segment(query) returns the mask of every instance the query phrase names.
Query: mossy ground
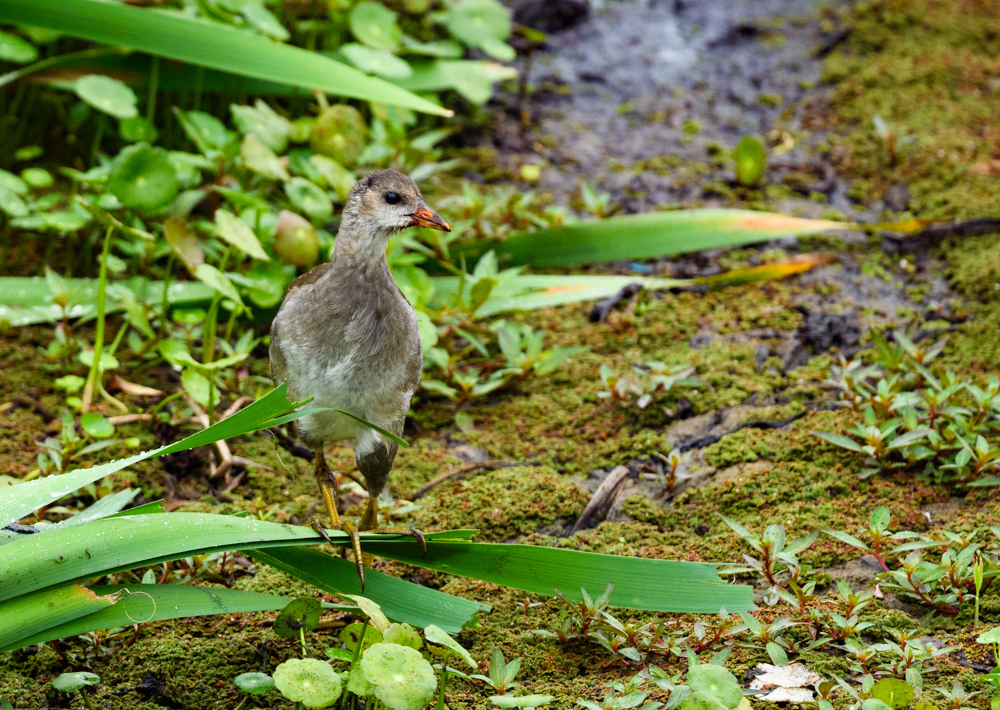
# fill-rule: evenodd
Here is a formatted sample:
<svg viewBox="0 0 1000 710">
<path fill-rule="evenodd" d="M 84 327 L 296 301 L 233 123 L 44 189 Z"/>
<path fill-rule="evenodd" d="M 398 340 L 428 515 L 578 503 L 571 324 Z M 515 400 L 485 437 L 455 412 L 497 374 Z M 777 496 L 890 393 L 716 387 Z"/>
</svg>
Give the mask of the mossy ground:
<svg viewBox="0 0 1000 710">
<path fill-rule="evenodd" d="M 574 520 L 589 497 L 571 479 L 666 451 L 670 418 L 659 409 L 626 409 L 598 397 L 602 362 L 623 373 L 634 363 L 652 360 L 694 366 L 708 387 L 676 397 L 687 400 L 687 417 L 745 405 L 741 419 L 778 419 L 802 410 L 802 402 L 819 398 L 830 357 L 821 356 L 790 372 L 755 359 L 754 337 L 726 338 L 769 330 L 792 332 L 802 320 L 792 305 L 805 293 L 829 294 L 827 286 L 793 281 L 745 286 L 707 294 L 667 294 L 631 314 L 614 313 L 606 324 L 591 324 L 582 305 L 526 316 L 533 327 L 546 329 L 549 344 L 587 345 L 589 350 L 550 377 L 532 380 L 469 408 L 476 430 L 464 433 L 454 428 L 450 410 L 431 401 L 418 404 L 415 420 L 420 432 L 397 459 L 392 486 L 397 496 L 409 495 L 446 469 L 464 463 L 454 446 L 465 443 L 515 467 L 452 479 L 431 490 L 413 517 L 424 529 L 476 527 L 486 540 L 512 540 L 623 555 L 735 563 L 744 551 L 716 512 L 756 529 L 783 521 L 791 538 L 822 526 L 857 532 L 876 505 L 889 505 L 898 529 L 984 530 L 1000 522 L 1000 494 L 985 488 L 948 507 L 953 491 L 921 483 L 906 474 L 859 481 L 860 459 L 816 440 L 811 431 L 839 431 L 847 421 L 841 413 L 813 411 L 781 430 L 742 429 L 703 450 L 704 465 L 718 470 L 717 483 L 685 491 L 667 505 L 647 497 L 626 497 L 623 518 L 567 538 L 554 536 L 560 521 Z M 844 47 L 826 59 L 826 80 L 833 92 L 807 101 L 813 127 L 829 132 L 823 146 L 859 204 L 870 205 L 898 182 L 908 183 L 915 216 L 937 220 L 1000 214 L 1000 176 L 971 169 L 986 160 L 1000 158 L 1000 60 L 996 52 L 1000 3 L 995 0 L 885 0 L 863 4 L 850 18 L 854 30 Z M 273 614 L 246 614 L 156 623 L 99 640 L 78 639 L 0 657 L 0 696 L 14 697 L 18 708 L 78 705 L 48 688 L 48 680 L 68 667 L 66 652 L 101 675 L 99 707 L 155 709 L 236 707 L 235 674 L 260 669 L 266 650 L 268 667 L 298 653 L 296 644 L 278 639 L 267 625 Z M 603 695 L 603 684 L 632 673 L 596 646 L 564 644 L 533 632 L 552 628 L 558 617 L 558 603 L 487 584 L 380 562 L 378 566 L 495 607 L 459 639 L 482 662 L 499 646 L 508 658 L 521 656 L 525 692 L 552 693 L 559 709 Z M 231 442 L 235 454 L 269 467 L 247 469 L 246 478 L 231 494 L 211 496 L 199 466 L 176 469 L 169 487 L 162 462 L 148 462 L 111 477 L 106 486 L 141 486 L 145 500 L 169 495 L 184 510 L 266 513 L 277 522 L 302 522 L 317 501 L 310 466 L 257 435 Z M 959 307 L 971 316 L 951 331 L 943 361 L 961 375 L 977 379 L 1000 370 L 1000 258 L 995 235 L 948 241 L 936 248 Z M 63 396 L 52 384 L 61 373 L 42 353 L 52 334 L 44 327 L 0 334 L 0 402 L 27 391 L 47 409 L 59 413 Z M 0 414 L 2 475 L 20 477 L 35 469 L 36 441 L 59 430 L 35 411 L 16 406 Z M 931 620 L 926 633 L 963 646 L 968 659 L 984 658 L 965 610 L 958 618 Z M 279 572 L 261 568 L 233 579 L 239 589 L 288 594 L 317 592 Z M 825 536 L 802 558 L 816 568 L 829 568 L 857 557 L 856 551 Z M 877 605 L 866 613 L 872 639 L 918 622 L 906 612 Z M 924 685 L 962 681 L 968 689 L 986 689 L 976 672 L 945 658 Z M 801 659 L 820 674 L 847 674 L 845 658 L 826 649 L 805 654 Z M 478 684 L 458 684 L 449 700 L 452 707 L 485 708 L 487 692 Z M 738 673 L 767 658 L 754 649 L 738 649 L 728 664 Z M 336 639 L 336 628 L 309 636 L 309 651 L 320 657 Z M 1000 594 L 994 591 L 983 598 L 982 615 L 988 623 L 1000 622 Z M 877 113 L 893 128 L 895 157 L 871 126 Z M 166 682 L 162 695 L 146 697 L 135 689 L 151 673 Z M 139 424 L 119 429 L 149 448 L 158 439 Z M 862 254 L 892 279 L 894 262 L 868 247 Z M 134 380 L 163 386 L 166 374 L 147 369 Z M 709 345 L 695 349 L 690 340 L 706 328 L 714 334 Z M 337 452 L 330 462 L 336 467 L 353 467 L 351 452 Z M 673 171 L 679 164 L 654 160 L 640 169 Z M 676 628 L 690 630 L 693 617 L 677 617 Z M 125 453 L 119 446 L 95 457 L 100 460 Z M 147 403 L 122 396 L 133 412 Z M 140 363 L 123 363 L 125 374 Z"/>
</svg>

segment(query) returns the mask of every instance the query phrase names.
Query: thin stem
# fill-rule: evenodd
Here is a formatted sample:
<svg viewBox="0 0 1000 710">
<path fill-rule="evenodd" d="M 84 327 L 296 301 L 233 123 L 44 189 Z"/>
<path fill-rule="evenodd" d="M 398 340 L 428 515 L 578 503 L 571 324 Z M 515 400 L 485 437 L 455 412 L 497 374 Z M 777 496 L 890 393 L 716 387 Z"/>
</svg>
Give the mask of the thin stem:
<svg viewBox="0 0 1000 710">
<path fill-rule="evenodd" d="M 151 413 L 150 419 L 151 425 L 156 422 L 160 411 L 164 405 L 173 400 L 181 397 L 185 394 L 185 390 L 179 390 L 169 395 L 155 405 Z"/>
<path fill-rule="evenodd" d="M 93 703 L 85 692 L 84 693 L 82 689 L 78 691 L 81 698 L 86 706 L 87 706 L 88 710 L 96 710 Z"/>
<path fill-rule="evenodd" d="M 215 340 L 217 325 L 218 310 L 222 299 L 222 294 L 216 291 L 213 297 L 203 330 L 203 353 L 202 362 L 206 365 L 210 364 L 214 358 Z M 229 247 L 224 253 L 220 261 L 219 268 L 219 272 L 224 272 L 227 266 L 228 262 L 234 247 Z"/>
<path fill-rule="evenodd" d="M 442 669 L 440 687 L 440 691 L 437 706 L 437 710 L 444 710 L 445 704 L 445 692 L 448 678 L 448 674 L 446 666 L 444 662 L 442 662 Z"/>
<path fill-rule="evenodd" d="M 353 670 L 360 657 L 362 647 L 369 623 L 369 619 L 366 619 L 363 624 L 362 628 L 359 635 L 359 642 L 353 652 L 350 669 Z M 341 697 L 340 710 L 345 710 L 349 696 L 353 694 L 346 690 Z"/>
<path fill-rule="evenodd" d="M 165 338 L 166 333 L 168 309 L 169 307 L 169 297 L 168 299 L 170 281 L 175 260 L 175 255 L 172 251 L 168 259 L 164 278 L 164 282 L 161 309 L 159 328 L 159 339 Z"/>
<path fill-rule="evenodd" d="M 215 391 L 214 372 L 210 370 L 206 370 L 206 377 L 208 381 L 208 401 L 207 414 L 210 427 L 214 422 L 214 405 Z"/>
<path fill-rule="evenodd" d="M 157 98 L 160 61 L 159 57 L 153 55 L 151 63 L 149 85 L 149 91 L 147 101 L 147 120 L 151 126 L 154 124 L 156 101 Z"/>
<path fill-rule="evenodd" d="M 111 237 L 114 231 L 114 227 L 108 227 L 103 244 L 99 272 L 99 279 L 97 299 L 97 320 L 92 364 L 89 371 L 82 399 L 81 413 L 87 412 L 89 408 L 97 382 L 101 375 L 100 361 L 103 349 L 105 330 L 105 303 L 107 276 L 107 262 L 110 250 Z"/>
</svg>

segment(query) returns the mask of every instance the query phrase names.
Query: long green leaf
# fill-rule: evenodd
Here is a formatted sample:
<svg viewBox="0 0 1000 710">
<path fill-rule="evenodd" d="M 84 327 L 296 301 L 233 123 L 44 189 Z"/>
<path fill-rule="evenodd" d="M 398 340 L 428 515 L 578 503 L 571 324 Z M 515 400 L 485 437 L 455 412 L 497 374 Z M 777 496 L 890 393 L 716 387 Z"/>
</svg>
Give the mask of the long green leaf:
<svg viewBox="0 0 1000 710">
<path fill-rule="evenodd" d="M 275 42 L 235 27 L 185 17 L 181 15 L 97 0 L 0 0 L 0 21 L 32 25 L 95 41 L 134 49 L 155 55 L 233 73 L 353 98 L 390 104 L 448 117 L 452 112 L 399 87 L 313 52 Z"/>
<path fill-rule="evenodd" d="M 184 557 L 228 551 L 276 546 L 321 544 L 325 540 L 309 527 L 277 524 L 250 518 L 198 513 L 174 513 L 109 517 L 83 525 L 51 530 L 44 534 L 26 535 L 4 546 L 0 562 L 0 602 L 54 586 Z M 428 545 L 438 539 L 456 540 L 462 537 L 463 531 L 427 534 Z M 349 544 L 348 534 L 334 530 L 328 534 L 335 543 Z M 385 537 L 373 534 L 361 534 L 362 544 Z"/>
<path fill-rule="evenodd" d="M 27 645 L 30 641 L 19 642 L 49 629 L 89 615 L 111 606 L 114 602 L 111 598 L 99 595 L 79 585 L 71 584 L 57 587 L 4 602 L 0 602 L 0 651 L 9 646 L 16 648 Z"/>
<path fill-rule="evenodd" d="M 326 591 L 336 594 L 364 595 L 380 604 L 383 611 L 389 618 L 421 627 L 436 624 L 450 633 L 457 633 L 476 613 L 490 611 L 490 606 L 450 595 L 425 587 L 407 582 L 371 569 L 365 570 L 365 587 L 363 592 L 354 564 L 342 558 L 326 554 L 319 550 L 300 546 L 247 551 L 247 555 L 254 559 L 272 566 Z"/>
<path fill-rule="evenodd" d="M 503 267 L 520 265 L 543 266 L 570 265 L 619 260 L 643 259 L 761 242 L 777 238 L 816 233 L 829 230 L 851 228 L 850 224 L 832 221 L 803 219 L 773 213 L 744 210 L 714 209 L 697 209 L 650 213 L 579 222 L 567 226 L 514 235 L 502 241 L 479 242 L 451 248 L 454 255 L 463 254 L 472 260 L 492 249 Z"/>
<path fill-rule="evenodd" d="M 8 322 L 15 327 L 45 322 L 56 322 L 64 319 L 64 313 L 61 307 L 53 303 L 54 294 L 43 277 L 2 277 L 0 281 L 0 322 Z M 89 318 L 96 315 L 96 305 L 97 279 L 62 279 L 68 289 L 69 305 L 65 317 L 72 319 Z M 214 289 L 198 281 L 184 281 L 170 284 L 167 290 L 167 300 L 170 305 L 180 305 L 209 302 L 215 293 Z M 125 288 L 133 292 L 140 303 L 157 304 L 162 303 L 164 283 L 136 277 L 128 280 L 115 282 L 115 287 Z M 106 313 L 123 310 L 124 305 L 114 298 L 108 300 Z"/>
<path fill-rule="evenodd" d="M 576 275 L 554 275 L 522 274 L 500 283 L 476 312 L 479 316 L 484 317 L 506 312 L 534 310 L 609 297 L 631 284 L 639 284 L 645 289 L 666 289 L 693 284 L 687 280 L 651 278 L 630 276 Z M 435 299 L 443 303 L 449 302 L 460 282 L 458 277 L 434 277 Z"/>
<path fill-rule="evenodd" d="M 823 254 L 802 254 L 786 262 L 734 270 L 710 276 L 690 279 L 655 278 L 632 276 L 519 274 L 502 280 L 476 312 L 481 318 L 507 312 L 534 310 L 610 297 L 632 283 L 648 289 L 690 288 L 700 286 L 715 288 L 785 278 L 831 262 L 831 258 Z M 434 305 L 444 305 L 452 301 L 461 282 L 456 276 L 431 277 L 435 288 Z M 470 279 L 465 279 L 463 289 L 470 288 Z"/>
<path fill-rule="evenodd" d="M 125 54 L 123 50 L 100 48 L 51 57 L 0 76 L 0 87 L 29 75 L 33 81 L 69 89 L 80 76 L 91 73 L 103 74 L 117 78 L 136 88 L 148 87 L 151 74 L 151 56 L 143 54 Z M 301 96 L 309 92 L 299 87 L 185 64 L 161 63 L 157 70 L 157 86 L 162 91 L 188 91 L 199 87 L 205 93 L 243 94 L 255 96 Z M 516 70 L 493 62 L 472 60 L 443 60 L 431 61 L 409 60 L 413 71 L 411 77 L 389 81 L 408 91 L 426 93 L 456 88 L 456 75 L 479 77 L 486 95 L 490 95 L 490 83 L 518 76 Z"/>
<path fill-rule="evenodd" d="M 114 462 L 86 469 L 80 469 L 64 474 L 50 476 L 0 490 L 0 528 L 16 521 L 43 506 L 48 505 L 82 487 L 140 461 L 154 457 L 185 450 L 255 431 L 275 417 L 288 411 L 291 405 L 286 393 L 287 386 L 283 384 L 244 409 L 206 429 L 175 443 Z"/>
<path fill-rule="evenodd" d="M 33 605 L 31 613 L 35 613 L 45 597 L 54 598 L 68 590 L 77 595 L 81 589 L 92 598 L 109 600 L 92 612 L 20 637 L 16 640 L 7 639 L 0 628 L 0 653 L 34 644 L 132 624 L 196 616 L 276 610 L 283 608 L 292 598 L 266 594 L 213 587 L 178 585 L 137 584 L 96 586 L 88 589 L 73 584 L 14 600 L 15 605 L 23 599 Z M 7 608 L 0 603 L 0 619 L 4 618 Z M 26 619 L 22 617 L 14 623 L 25 623 Z M 110 606 L 112 598 L 118 599 Z"/>
<path fill-rule="evenodd" d="M 374 541 L 363 545 L 367 552 L 426 568 L 494 583 L 534 593 L 552 595 L 557 587 L 567 598 L 579 600 L 581 587 L 595 593 L 614 583 L 610 603 L 614 606 L 668 612 L 699 613 L 718 613 L 722 607 L 731 612 L 754 610 L 751 586 L 731 585 L 720 579 L 713 564 L 625 557 L 538 546 L 457 542 L 428 543 L 425 557 L 417 545 Z"/>
</svg>

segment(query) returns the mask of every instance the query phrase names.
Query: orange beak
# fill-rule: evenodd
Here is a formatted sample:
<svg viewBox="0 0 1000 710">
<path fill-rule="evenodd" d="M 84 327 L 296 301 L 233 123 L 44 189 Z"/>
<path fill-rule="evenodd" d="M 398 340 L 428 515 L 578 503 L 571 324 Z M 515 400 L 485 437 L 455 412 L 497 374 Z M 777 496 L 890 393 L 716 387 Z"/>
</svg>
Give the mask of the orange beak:
<svg viewBox="0 0 1000 710">
<path fill-rule="evenodd" d="M 410 215 L 412 219 L 411 226 L 418 226 L 447 232 L 451 232 L 451 226 L 436 213 L 432 210 L 422 201 L 420 201 L 417 209 L 414 213 Z"/>
</svg>

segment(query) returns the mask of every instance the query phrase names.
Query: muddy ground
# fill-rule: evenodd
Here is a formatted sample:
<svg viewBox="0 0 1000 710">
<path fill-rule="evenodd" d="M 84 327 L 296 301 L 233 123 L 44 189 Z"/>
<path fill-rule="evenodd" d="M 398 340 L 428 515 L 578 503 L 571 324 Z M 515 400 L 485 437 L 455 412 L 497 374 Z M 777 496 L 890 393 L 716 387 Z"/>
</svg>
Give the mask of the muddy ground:
<svg viewBox="0 0 1000 710">
<path fill-rule="evenodd" d="M 795 279 L 703 293 L 646 294 L 613 310 L 604 323 L 591 323 L 588 306 L 571 306 L 524 316 L 533 326 L 546 328 L 552 343 L 590 347 L 560 371 L 470 408 L 476 430 L 461 433 L 445 405 L 420 401 L 408 431 L 414 446 L 399 453 L 391 485 L 394 495 L 405 498 L 448 468 L 487 461 L 506 467 L 467 472 L 433 488 L 408 519 L 425 530 L 474 527 L 485 541 L 520 541 L 616 554 L 718 562 L 738 561 L 743 548 L 715 514 L 721 512 L 753 528 L 783 521 L 791 539 L 825 525 L 855 533 L 878 504 L 887 504 L 901 528 L 967 531 L 1000 524 L 998 492 L 957 490 L 926 484 L 907 474 L 859 480 L 861 460 L 816 440 L 811 431 L 836 431 L 848 421 L 822 383 L 838 354 L 860 352 L 871 324 L 941 328 L 949 342 L 941 359 L 959 375 L 980 382 L 1000 368 L 1000 258 L 995 235 L 950 239 L 913 250 L 847 229 L 833 236 L 638 265 L 610 264 L 604 269 L 688 275 L 753 264 L 801 251 L 827 250 L 837 262 Z M 983 0 L 847 3 L 699 3 L 681 2 L 608 2 L 582 23 L 553 35 L 532 60 L 528 98 L 518 107 L 516 86 L 497 102 L 478 155 L 493 154 L 473 175 L 520 180 L 522 164 L 544 166 L 532 189 L 577 207 L 579 178 L 609 193 L 622 212 L 700 205 L 748 206 L 865 222 L 906 217 L 947 220 L 1000 214 L 1000 2 Z M 73 661 L 102 675 L 97 705 L 109 708 L 220 708 L 239 703 L 232 678 L 296 655 L 296 645 L 274 636 L 265 613 L 156 623 L 107 638 L 69 640 L 0 657 L 0 695 L 16 698 L 17 707 L 68 706 L 46 684 Z M 556 709 L 603 696 L 603 684 L 634 673 L 597 646 L 566 645 L 532 632 L 552 628 L 559 612 L 555 602 L 488 585 L 379 561 L 378 568 L 492 605 L 495 610 L 459 637 L 477 660 L 486 661 L 494 647 L 523 658 L 524 691 L 556 695 Z M 302 523 L 316 506 L 310 464 L 259 436 L 233 442 L 234 454 L 252 462 L 231 492 L 206 477 L 204 455 L 144 463 L 113 477 L 109 485 L 142 487 L 142 501 L 166 497 L 171 510 L 270 513 L 275 521 Z M 61 404 L 43 348 L 52 340 L 51 328 L 6 330 L 0 338 L 0 402 L 28 394 L 41 408 L 11 407 L 0 416 L 2 472 L 18 478 L 34 470 L 38 441 L 59 428 L 50 416 Z M 618 370 L 652 359 L 691 366 L 710 387 L 674 402 L 674 418 L 659 409 L 627 410 L 599 397 L 601 363 Z M 966 648 L 936 663 L 924 686 L 963 682 L 967 689 L 984 689 L 982 648 L 972 642 L 970 612 L 927 622 L 926 635 Z M 764 136 L 775 155 L 765 188 L 734 186 L 728 151 L 747 132 Z M 315 590 L 265 567 L 212 563 L 202 578 L 257 591 L 317 594 Z M 823 537 L 802 558 L 859 588 L 871 582 L 874 572 L 846 545 Z M 619 465 L 632 473 L 604 523 L 566 536 L 597 484 Z M 927 609 L 890 599 L 864 612 L 874 639 L 890 628 L 914 628 Z M 678 484 L 668 489 L 652 475 L 664 469 L 660 457 L 679 444 L 692 444 Z M 845 657 L 827 648 L 800 658 L 820 674 L 848 674 Z M 457 685 L 451 707 L 486 707 L 488 693 L 478 685 Z M 729 665 L 739 675 L 766 658 L 760 650 L 736 649 Z M 886 119 L 897 137 L 895 158 L 872 128 L 875 113 Z M 320 657 L 337 636 L 335 625 L 309 639 L 310 651 Z M 982 601 L 985 621 L 1000 622 L 1000 596 L 993 590 Z M 123 429 L 148 449 L 166 435 L 135 427 Z M 805 412 L 785 427 L 734 429 L 749 420 L 777 421 Z M 169 373 L 149 369 L 133 378 L 150 385 L 169 385 Z M 351 452 L 338 451 L 331 462 L 345 471 L 354 465 Z M 347 495 L 348 515 L 360 514 L 360 497 Z M 134 412 L 149 403 L 122 395 Z M 263 351 L 251 370 L 266 374 Z M 678 617 L 678 628 L 689 629 L 696 618 Z"/>
</svg>

